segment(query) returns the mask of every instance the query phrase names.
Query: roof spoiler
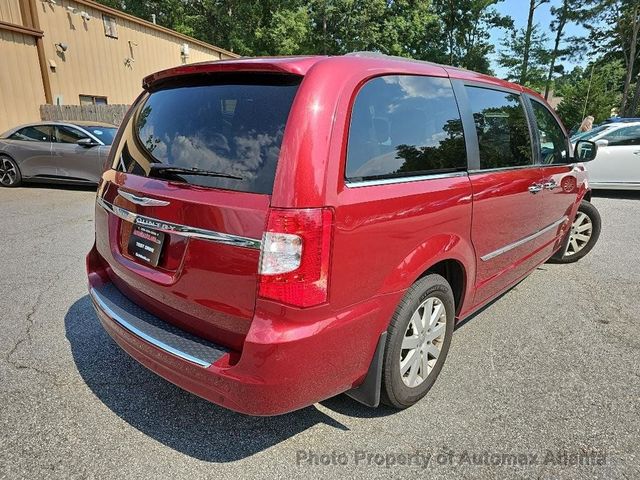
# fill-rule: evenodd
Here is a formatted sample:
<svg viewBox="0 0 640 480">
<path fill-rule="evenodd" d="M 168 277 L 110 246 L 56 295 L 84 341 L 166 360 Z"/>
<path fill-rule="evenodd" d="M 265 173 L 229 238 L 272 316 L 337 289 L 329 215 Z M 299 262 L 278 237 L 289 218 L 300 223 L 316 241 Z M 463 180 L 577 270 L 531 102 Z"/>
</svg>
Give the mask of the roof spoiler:
<svg viewBox="0 0 640 480">
<path fill-rule="evenodd" d="M 171 78 L 185 76 L 205 74 L 221 72 L 254 72 L 290 74 L 303 76 L 313 64 L 326 57 L 313 56 L 315 57 L 306 57 L 250 58 L 197 63 L 175 67 L 160 71 L 152 74 L 144 78 L 142 85 L 145 91 Z"/>
</svg>

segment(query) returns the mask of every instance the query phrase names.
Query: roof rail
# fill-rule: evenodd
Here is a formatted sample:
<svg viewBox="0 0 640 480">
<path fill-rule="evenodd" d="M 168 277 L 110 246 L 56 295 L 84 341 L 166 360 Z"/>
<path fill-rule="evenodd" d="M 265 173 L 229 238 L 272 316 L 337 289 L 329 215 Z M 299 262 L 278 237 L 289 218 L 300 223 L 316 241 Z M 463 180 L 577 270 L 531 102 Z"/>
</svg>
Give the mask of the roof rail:
<svg viewBox="0 0 640 480">
<path fill-rule="evenodd" d="M 389 57 L 389 56 L 380 52 L 370 51 L 357 51 L 353 52 L 350 52 L 344 55 L 347 56 L 353 56 L 372 57 Z M 399 57 L 397 58 L 401 58 L 403 57 Z"/>
<path fill-rule="evenodd" d="M 452 67 L 441 64 L 434 62 L 423 60 L 414 59 L 409 57 L 405 57 L 392 55 L 388 55 L 380 52 L 364 51 L 358 51 L 345 54 L 344 56 L 364 57 L 373 58 L 383 58 L 414 63 L 424 64 L 433 66 L 437 66 L 445 68 L 452 68 Z"/>
</svg>

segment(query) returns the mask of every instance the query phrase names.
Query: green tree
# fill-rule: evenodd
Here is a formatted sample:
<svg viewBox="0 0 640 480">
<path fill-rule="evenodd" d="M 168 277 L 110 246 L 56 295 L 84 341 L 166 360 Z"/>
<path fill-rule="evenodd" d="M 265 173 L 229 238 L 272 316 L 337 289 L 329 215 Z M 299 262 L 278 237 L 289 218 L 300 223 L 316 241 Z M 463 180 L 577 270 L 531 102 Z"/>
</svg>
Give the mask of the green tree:
<svg viewBox="0 0 640 480">
<path fill-rule="evenodd" d="M 638 44 L 640 37 L 640 2 L 636 0 L 600 0 L 590 11 L 592 17 L 595 21 L 584 24 L 590 31 L 590 43 L 594 51 L 610 58 L 622 57 L 625 67 L 625 72 L 622 95 L 620 105 L 620 114 L 625 117 L 633 113 L 633 105 L 629 101 L 633 78 L 638 72 L 638 60 L 640 56 L 640 48 Z"/>
<path fill-rule="evenodd" d="M 417 0 L 314 0 L 309 3 L 309 12 L 311 20 L 311 37 L 310 42 L 316 53 L 329 54 L 342 54 L 355 51 L 377 51 L 387 54 L 412 57 L 420 59 L 436 59 L 439 53 L 438 48 L 439 25 L 437 17 L 430 7 L 430 2 Z"/>
<path fill-rule="evenodd" d="M 621 98 L 619 86 L 625 74 L 625 66 L 621 60 L 600 61 L 590 65 L 585 69 L 578 68 L 563 78 L 557 79 L 558 94 L 563 98 L 558 108 L 558 113 L 568 128 L 578 125 L 586 115 L 593 115 L 596 123 L 602 122 L 610 116 L 611 109 L 618 106 Z"/>
<path fill-rule="evenodd" d="M 494 6 L 503 0 L 433 0 L 433 11 L 436 12 L 442 24 L 442 50 L 446 51 L 445 62 L 451 65 L 459 66 L 485 73 L 491 73 L 489 55 L 494 52 L 494 47 L 490 40 L 490 30 L 496 28 L 505 29 L 513 27 L 513 20 L 508 16 L 504 16 L 498 13 Z"/>
<path fill-rule="evenodd" d="M 442 60 L 440 53 L 440 40 L 441 24 L 429 0 L 282 0 L 125 0 L 100 0 L 106 4 L 148 20 L 154 13 L 159 24 L 244 55 L 315 54 L 340 54 L 361 50 L 371 50 L 393 55 L 408 56 L 420 59 Z"/>
<path fill-rule="evenodd" d="M 439 61 L 443 60 L 440 42 L 441 26 L 437 13 L 432 8 L 431 2 L 423 0 L 395 0 L 389 3 L 389 10 L 383 25 L 381 43 L 388 54 L 414 58 L 424 60 Z"/>
<path fill-rule="evenodd" d="M 156 17 L 156 23 L 180 31 L 185 13 L 189 5 L 190 0 L 98 0 L 99 2 L 111 7 L 124 11 L 130 14 L 151 22 L 154 14 Z"/>
<path fill-rule="evenodd" d="M 257 28 L 255 32 L 256 39 L 256 44 L 252 53 L 259 55 L 268 55 L 272 52 L 276 52 L 280 55 L 292 55 L 306 53 L 310 53 L 309 38 L 310 32 L 309 13 L 308 9 L 300 6 L 292 6 L 289 8 L 282 8 L 272 12 L 271 16 L 266 24 Z"/>
<path fill-rule="evenodd" d="M 571 23 L 583 23 L 589 21 L 593 14 L 589 8 L 596 0 L 560 0 L 563 2 L 558 6 L 551 6 L 551 12 L 553 19 L 550 26 L 555 35 L 553 46 L 549 54 L 549 62 L 544 93 L 545 98 L 548 98 L 551 88 L 554 74 L 563 72 L 563 67 L 555 65 L 557 61 L 566 57 L 573 57 L 583 53 L 584 39 L 579 37 L 571 37 L 565 40 L 565 27 Z"/>
<path fill-rule="evenodd" d="M 512 30 L 511 35 L 503 39 L 498 59 L 499 65 L 507 69 L 507 80 L 515 81 L 540 91 L 544 86 L 549 55 L 549 51 L 546 47 L 547 37 L 540 31 L 540 27 L 536 23 L 529 32 L 526 28 L 518 30 Z"/>
<path fill-rule="evenodd" d="M 489 38 L 491 28 L 506 28 L 512 25 L 511 19 L 498 13 L 494 7 L 499 0 L 283 0 L 99 0 L 103 3 L 148 20 L 155 16 L 157 23 L 243 55 L 314 54 L 340 54 L 364 50 L 447 63 L 483 72 L 490 72 L 489 56 L 495 50 Z"/>
<path fill-rule="evenodd" d="M 528 79 L 529 60 L 532 50 L 534 38 L 533 39 L 535 25 L 534 20 L 535 12 L 541 5 L 549 2 L 549 0 L 530 0 L 529 5 L 528 17 L 526 29 L 524 31 L 522 50 L 522 59 L 520 71 L 520 76 L 519 80 L 520 84 L 525 85 Z"/>
</svg>

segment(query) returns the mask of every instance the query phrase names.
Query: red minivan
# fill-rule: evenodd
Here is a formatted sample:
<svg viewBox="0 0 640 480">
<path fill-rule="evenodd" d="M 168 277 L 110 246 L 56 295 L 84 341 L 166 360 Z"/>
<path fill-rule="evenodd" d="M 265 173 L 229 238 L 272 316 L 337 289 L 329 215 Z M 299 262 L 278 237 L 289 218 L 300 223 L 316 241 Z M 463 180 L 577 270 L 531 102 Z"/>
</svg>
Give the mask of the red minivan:
<svg viewBox="0 0 640 480">
<path fill-rule="evenodd" d="M 455 324 L 487 304 L 546 261 L 571 262 L 583 257 L 597 242 L 601 218 L 592 204 L 583 162 L 595 157 L 595 144 L 581 140 L 572 151 L 564 127 L 541 97 L 529 89 L 480 74 L 425 62 L 365 53 L 342 56 L 241 59 L 176 67 L 146 77 L 143 91 L 121 124 L 96 196 L 95 244 L 87 258 L 90 295 L 104 328 L 125 351 L 151 370 L 179 386 L 226 408 L 254 415 L 279 415 L 345 392 L 362 403 L 406 408 L 424 396 L 436 379 L 447 354 Z"/>
</svg>

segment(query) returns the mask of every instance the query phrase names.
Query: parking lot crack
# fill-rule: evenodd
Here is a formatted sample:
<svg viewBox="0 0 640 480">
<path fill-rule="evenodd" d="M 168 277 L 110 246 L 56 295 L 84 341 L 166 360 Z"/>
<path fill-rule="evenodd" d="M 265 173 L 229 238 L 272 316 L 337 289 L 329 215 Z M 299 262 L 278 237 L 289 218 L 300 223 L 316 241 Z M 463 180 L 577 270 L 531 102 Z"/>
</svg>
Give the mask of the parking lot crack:
<svg viewBox="0 0 640 480">
<path fill-rule="evenodd" d="M 64 268 L 56 274 L 54 278 L 46 287 L 39 291 L 34 302 L 25 318 L 26 322 L 26 327 L 23 334 L 15 341 L 5 356 L 5 361 L 16 370 L 30 370 L 53 379 L 54 381 L 58 379 L 54 374 L 38 367 L 32 365 L 21 363 L 15 356 L 16 353 L 23 345 L 32 343 L 32 333 L 35 323 L 34 318 L 41 308 L 46 293 L 50 292 L 53 287 L 59 282 L 63 275 L 69 268 Z"/>
</svg>

